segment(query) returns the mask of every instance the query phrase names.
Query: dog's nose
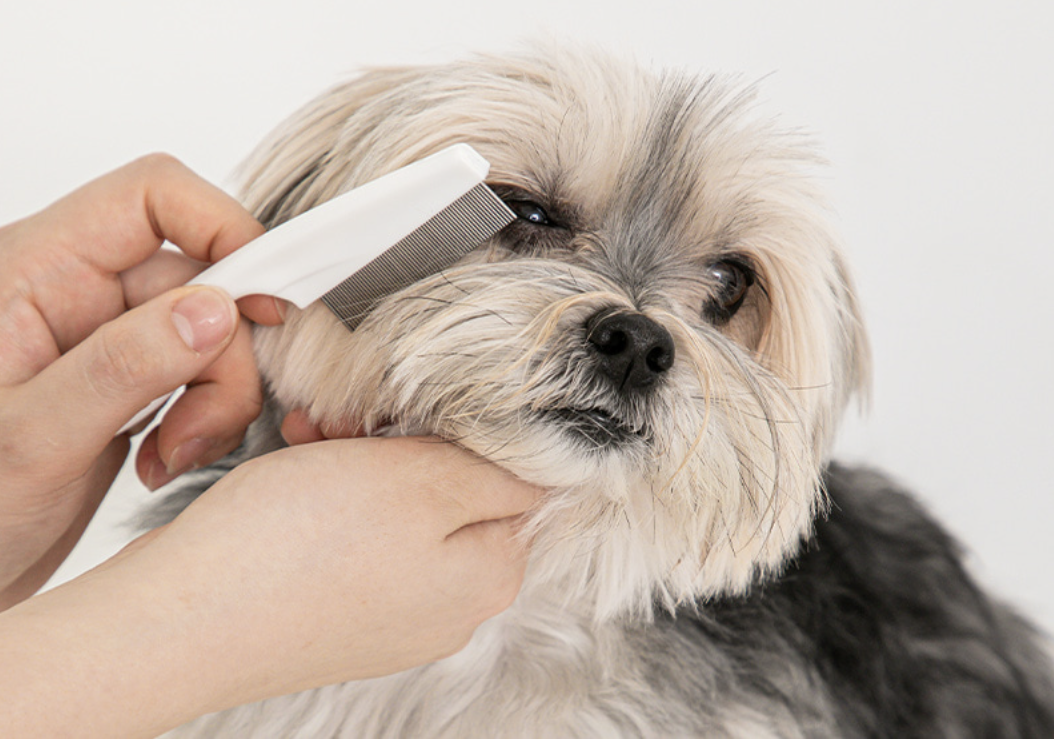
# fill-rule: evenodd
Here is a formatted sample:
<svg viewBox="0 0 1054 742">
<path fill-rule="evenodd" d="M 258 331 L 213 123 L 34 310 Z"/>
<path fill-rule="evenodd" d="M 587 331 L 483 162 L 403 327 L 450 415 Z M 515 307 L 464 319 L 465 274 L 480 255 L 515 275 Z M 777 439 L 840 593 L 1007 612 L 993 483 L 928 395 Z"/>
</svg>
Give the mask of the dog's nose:
<svg viewBox="0 0 1054 742">
<path fill-rule="evenodd" d="M 625 393 L 643 391 L 654 385 L 673 365 L 675 353 L 674 343 L 671 335 L 663 326 L 641 313 L 603 310 L 592 317 L 587 323 L 587 338 L 596 357 L 599 371 L 616 385 L 619 390 Z"/>
</svg>

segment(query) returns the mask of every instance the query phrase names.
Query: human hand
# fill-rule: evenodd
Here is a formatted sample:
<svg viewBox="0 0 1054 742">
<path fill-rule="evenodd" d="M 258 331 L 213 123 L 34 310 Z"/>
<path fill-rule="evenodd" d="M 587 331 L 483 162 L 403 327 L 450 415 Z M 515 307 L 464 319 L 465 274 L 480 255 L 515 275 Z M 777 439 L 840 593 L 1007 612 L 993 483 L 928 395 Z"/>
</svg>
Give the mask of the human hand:
<svg viewBox="0 0 1054 742">
<path fill-rule="evenodd" d="M 189 382 L 188 390 L 141 446 L 138 469 L 149 485 L 157 486 L 191 465 L 209 463 L 234 449 L 260 407 L 259 385 L 247 325 L 225 293 L 204 287 L 170 289 L 261 233 L 264 228 L 235 201 L 170 158 L 151 155 L 84 186 L 42 212 L 0 229 L 0 543 L 0 610 L 32 594 L 60 564 L 80 536 L 128 453 L 128 436 L 114 437 L 117 430 L 148 402 Z M 257 321 L 272 324 L 281 321 L 274 299 L 253 297 L 240 303 L 243 311 Z M 184 254 L 157 250 L 166 239 L 181 248 Z"/>
<path fill-rule="evenodd" d="M 454 445 L 427 438 L 327 440 L 283 449 L 243 464 L 211 487 L 168 526 L 153 531 L 95 570 L 0 615 L 0 666 L 19 669 L 18 679 L 0 679 L 0 689 L 11 710 L 0 732 L 52 736 L 152 735 L 211 711 L 326 684 L 389 674 L 447 656 L 463 648 L 480 622 L 506 608 L 516 596 L 525 568 L 526 548 L 516 531 L 519 520 L 537 502 L 541 491 Z M 70 690 L 55 703 L 55 676 Z"/>
</svg>

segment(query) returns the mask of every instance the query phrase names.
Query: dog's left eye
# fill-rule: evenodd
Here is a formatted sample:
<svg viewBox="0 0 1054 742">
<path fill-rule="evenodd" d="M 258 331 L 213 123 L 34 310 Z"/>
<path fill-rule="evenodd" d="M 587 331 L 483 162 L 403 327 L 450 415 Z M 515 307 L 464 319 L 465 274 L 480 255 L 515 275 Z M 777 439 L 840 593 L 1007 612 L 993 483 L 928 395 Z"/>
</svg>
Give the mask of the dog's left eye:
<svg viewBox="0 0 1054 742">
<path fill-rule="evenodd" d="M 722 324 L 729 321 L 741 307 L 751 286 L 755 283 L 754 270 L 743 261 L 736 259 L 724 259 L 711 264 L 707 269 L 707 274 L 715 286 L 714 294 L 704 307 L 703 313 L 706 318 L 716 324 Z"/>
<path fill-rule="evenodd" d="M 540 226 L 554 226 L 547 213 L 541 206 L 534 202 L 527 200 L 507 199 L 506 203 L 513 212 L 521 219 Z"/>
</svg>

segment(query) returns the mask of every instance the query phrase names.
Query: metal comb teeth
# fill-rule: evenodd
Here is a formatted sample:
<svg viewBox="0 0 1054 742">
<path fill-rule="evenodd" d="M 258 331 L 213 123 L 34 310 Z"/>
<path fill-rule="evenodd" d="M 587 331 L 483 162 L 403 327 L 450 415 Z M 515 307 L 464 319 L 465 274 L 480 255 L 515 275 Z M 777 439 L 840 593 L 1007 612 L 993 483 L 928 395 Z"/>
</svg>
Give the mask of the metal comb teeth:
<svg viewBox="0 0 1054 742">
<path fill-rule="evenodd" d="M 481 182 L 320 298 L 349 330 L 354 330 L 380 299 L 447 268 L 514 220 L 516 216 L 502 200 Z"/>
</svg>

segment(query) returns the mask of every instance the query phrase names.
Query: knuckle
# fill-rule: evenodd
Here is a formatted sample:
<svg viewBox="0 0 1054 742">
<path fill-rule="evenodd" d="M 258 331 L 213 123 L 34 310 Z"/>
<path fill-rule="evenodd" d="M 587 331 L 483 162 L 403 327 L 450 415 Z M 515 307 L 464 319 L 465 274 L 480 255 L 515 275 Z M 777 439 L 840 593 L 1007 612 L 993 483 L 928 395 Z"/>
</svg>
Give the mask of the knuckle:
<svg viewBox="0 0 1054 742">
<path fill-rule="evenodd" d="M 522 585 L 523 577 L 522 571 L 511 564 L 507 564 L 503 558 L 495 557 L 494 562 L 501 565 L 488 580 L 481 581 L 475 597 L 474 625 L 477 625 L 504 612 L 516 602 Z"/>
<path fill-rule="evenodd" d="M 470 629 L 463 631 L 451 639 L 450 643 L 441 651 L 436 659 L 444 659 L 454 656 L 467 648 L 474 636 L 476 626 L 470 627 Z"/>
<path fill-rule="evenodd" d="M 495 590 L 489 607 L 490 613 L 488 617 L 492 617 L 504 612 L 511 607 L 515 603 L 519 593 L 522 581 L 511 577 L 502 581 L 498 589 Z"/>
<path fill-rule="evenodd" d="M 250 354 L 245 360 L 241 368 L 237 369 L 227 377 L 221 380 L 221 385 L 229 399 L 232 420 L 247 424 L 258 417 L 263 407 L 264 399 L 263 384 Z"/>
<path fill-rule="evenodd" d="M 260 414 L 263 408 L 262 398 L 259 393 L 250 394 L 246 391 L 239 391 L 232 394 L 230 405 L 223 420 L 227 427 L 244 431 Z"/>
<path fill-rule="evenodd" d="M 130 391 L 141 389 L 145 382 L 150 382 L 164 372 L 165 366 L 164 359 L 143 345 L 131 331 L 116 327 L 107 327 L 98 332 L 95 350 L 84 370 L 88 385 L 99 395 L 107 398 L 127 395 Z"/>
<path fill-rule="evenodd" d="M 26 464 L 27 460 L 32 458 L 33 446 L 29 444 L 30 438 L 25 434 L 23 421 L 5 409 L 0 414 L 0 469 L 6 473 L 5 479 L 9 478 L 13 473 L 17 472 Z"/>
<path fill-rule="evenodd" d="M 21 227 L 22 221 L 18 221 L 0 226 L 0 252 L 8 246 L 15 246 L 19 243 L 18 232 Z"/>
<path fill-rule="evenodd" d="M 41 428 L 41 422 L 36 416 L 26 413 L 25 406 L 12 399 L 0 398 L 0 480 L 9 485 L 21 480 L 37 477 L 44 468 L 54 466 L 54 451 L 47 446 L 48 437 Z"/>
<path fill-rule="evenodd" d="M 178 169 L 179 170 L 186 169 L 186 167 L 180 159 L 168 153 L 162 152 L 155 152 L 140 157 L 132 162 L 132 166 L 149 172 Z"/>
</svg>

